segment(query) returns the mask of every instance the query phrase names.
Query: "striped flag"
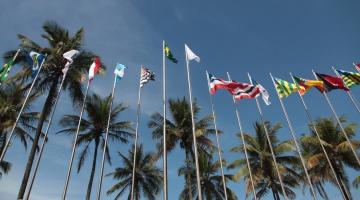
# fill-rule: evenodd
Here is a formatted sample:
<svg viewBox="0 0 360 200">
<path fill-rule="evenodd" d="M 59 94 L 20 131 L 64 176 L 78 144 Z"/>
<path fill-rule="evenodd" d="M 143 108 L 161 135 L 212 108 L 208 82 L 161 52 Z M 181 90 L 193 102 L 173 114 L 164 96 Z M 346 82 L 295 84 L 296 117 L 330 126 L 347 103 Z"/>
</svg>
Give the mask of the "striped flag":
<svg viewBox="0 0 360 200">
<path fill-rule="evenodd" d="M 281 79 L 275 78 L 275 82 L 276 90 L 280 97 L 280 98 L 287 97 L 291 94 L 300 90 L 305 90 L 305 88 L 304 87 L 297 84 L 290 83 L 286 81 Z"/>
<path fill-rule="evenodd" d="M 350 88 L 352 87 L 360 84 L 360 73 L 353 72 L 341 70 L 336 70 L 340 75 L 343 81 L 348 88 Z"/>
<path fill-rule="evenodd" d="M 235 92 L 234 95 L 233 94 L 235 100 L 238 101 L 242 99 L 256 98 L 260 93 L 260 91 L 259 87 L 255 86 L 251 84 L 245 83 L 236 83 L 239 84 L 239 87 L 236 88 L 234 92 Z"/>
<path fill-rule="evenodd" d="M 155 74 L 148 69 L 143 66 L 141 66 L 141 70 L 140 85 L 141 88 L 147 83 L 150 81 L 155 81 Z"/>
<path fill-rule="evenodd" d="M 309 80 L 295 76 L 293 76 L 294 79 L 297 84 L 303 87 L 302 89 L 301 87 L 299 91 L 300 95 L 304 95 L 307 92 L 312 88 L 315 87 L 321 92 L 325 91 L 324 90 L 324 86 L 323 81 L 313 80 Z"/>
<path fill-rule="evenodd" d="M 96 57 L 92 64 L 91 65 L 89 71 L 89 80 L 91 81 L 99 71 L 100 70 L 101 62 L 99 57 Z"/>
<path fill-rule="evenodd" d="M 329 92 L 334 89 L 341 89 L 347 91 L 349 90 L 345 85 L 343 82 L 344 81 L 340 78 L 324 74 L 316 73 L 316 75 L 319 79 L 323 81 L 324 83 L 325 92 Z"/>
<path fill-rule="evenodd" d="M 209 86 L 210 90 L 209 92 L 213 95 L 215 94 L 218 89 L 224 89 L 228 91 L 232 94 L 236 94 L 235 93 L 236 88 L 240 87 L 240 84 L 236 82 L 232 81 L 228 81 L 221 79 L 217 78 L 211 74 L 208 74 L 209 82 Z"/>
<path fill-rule="evenodd" d="M 354 65 L 358 72 L 359 71 L 360 73 L 360 64 L 354 64 Z"/>
</svg>

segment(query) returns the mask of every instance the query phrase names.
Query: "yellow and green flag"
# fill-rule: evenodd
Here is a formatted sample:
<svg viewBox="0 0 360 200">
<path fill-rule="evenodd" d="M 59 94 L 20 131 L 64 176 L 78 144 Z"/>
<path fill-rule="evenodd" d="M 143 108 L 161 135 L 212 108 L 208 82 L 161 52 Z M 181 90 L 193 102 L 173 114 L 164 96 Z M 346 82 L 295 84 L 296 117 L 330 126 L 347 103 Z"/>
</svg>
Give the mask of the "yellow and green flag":
<svg viewBox="0 0 360 200">
<path fill-rule="evenodd" d="M 341 70 L 336 70 L 340 75 L 343 81 L 348 88 L 350 88 L 352 87 L 360 84 L 360 73 L 353 72 Z"/>
<path fill-rule="evenodd" d="M 174 63 L 177 63 L 178 62 L 176 58 L 175 58 L 171 52 L 169 47 L 165 44 L 164 49 L 165 55 L 168 59 Z"/>
<path fill-rule="evenodd" d="M 6 80 L 10 70 L 13 65 L 14 61 L 12 60 L 11 60 L 3 66 L 4 67 L 0 69 L 0 84 Z"/>
<path fill-rule="evenodd" d="M 275 85 L 278 95 L 279 93 L 280 98 L 287 97 L 291 94 L 300 90 L 305 90 L 305 88 L 304 87 L 297 84 L 287 82 L 287 81 L 281 79 L 275 78 Z"/>
</svg>

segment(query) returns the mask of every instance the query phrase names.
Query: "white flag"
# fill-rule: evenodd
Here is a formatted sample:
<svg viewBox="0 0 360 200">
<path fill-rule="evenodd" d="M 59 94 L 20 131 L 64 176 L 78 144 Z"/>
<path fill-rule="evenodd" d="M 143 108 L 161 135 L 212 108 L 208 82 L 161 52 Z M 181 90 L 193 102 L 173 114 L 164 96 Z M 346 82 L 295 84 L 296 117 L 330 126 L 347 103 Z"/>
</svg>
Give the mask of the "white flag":
<svg viewBox="0 0 360 200">
<path fill-rule="evenodd" d="M 197 60 L 195 61 L 200 62 L 200 57 L 198 56 L 185 44 L 185 50 L 187 57 L 187 58 L 189 61 L 193 60 Z"/>
<path fill-rule="evenodd" d="M 269 100 L 269 94 L 268 92 L 262 85 L 258 84 L 259 89 L 262 96 L 262 98 L 264 102 L 266 105 L 270 105 L 271 103 Z"/>
<path fill-rule="evenodd" d="M 69 51 L 64 53 L 63 56 L 67 61 L 67 62 L 62 70 L 63 74 L 66 74 L 70 66 L 73 62 L 74 57 L 79 54 L 79 51 L 77 50 L 71 50 Z"/>
</svg>

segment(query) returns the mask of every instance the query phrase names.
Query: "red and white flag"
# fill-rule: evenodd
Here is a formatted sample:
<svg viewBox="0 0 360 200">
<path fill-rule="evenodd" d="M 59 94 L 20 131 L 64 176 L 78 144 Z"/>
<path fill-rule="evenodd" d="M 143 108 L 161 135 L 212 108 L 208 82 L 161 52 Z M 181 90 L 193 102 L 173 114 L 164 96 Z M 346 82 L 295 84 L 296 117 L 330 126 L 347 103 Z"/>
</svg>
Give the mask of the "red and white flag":
<svg viewBox="0 0 360 200">
<path fill-rule="evenodd" d="M 255 86 L 251 84 L 245 83 L 238 83 L 240 86 L 236 88 L 234 96 L 234 98 L 237 102 L 238 101 L 242 99 L 246 99 L 255 98 L 259 95 L 260 95 L 260 90 L 258 86 Z"/>
<path fill-rule="evenodd" d="M 354 64 L 354 65 L 358 72 L 360 72 L 360 63 L 358 64 Z"/>
<path fill-rule="evenodd" d="M 101 64 L 99 57 L 96 57 L 94 61 L 91 65 L 89 71 L 89 80 L 91 81 L 98 72 L 99 72 Z"/>
<path fill-rule="evenodd" d="M 209 92 L 213 95 L 215 94 L 218 89 L 223 89 L 228 90 L 231 94 L 235 94 L 236 88 L 238 88 L 240 86 L 239 83 L 231 81 L 226 81 L 215 77 L 211 74 L 208 74 L 209 82 Z"/>
</svg>

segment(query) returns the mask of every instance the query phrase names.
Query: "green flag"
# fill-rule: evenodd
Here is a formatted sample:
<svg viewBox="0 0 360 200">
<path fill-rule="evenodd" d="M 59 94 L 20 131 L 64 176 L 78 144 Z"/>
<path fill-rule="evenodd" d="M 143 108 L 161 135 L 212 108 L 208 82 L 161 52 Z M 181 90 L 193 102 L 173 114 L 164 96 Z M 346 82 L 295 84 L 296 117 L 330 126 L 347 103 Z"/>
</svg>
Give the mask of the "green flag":
<svg viewBox="0 0 360 200">
<path fill-rule="evenodd" d="M 0 84 L 5 81 L 11 68 L 13 65 L 14 61 L 12 60 L 11 60 L 3 66 L 4 67 L 0 69 Z"/>
<path fill-rule="evenodd" d="M 280 98 L 287 97 L 291 94 L 298 91 L 299 90 L 305 89 L 304 87 L 296 84 L 290 83 L 286 81 L 276 78 L 275 77 L 275 81 L 276 89 L 280 97 Z"/>
<path fill-rule="evenodd" d="M 176 58 L 175 58 L 171 52 L 169 47 L 165 44 L 164 48 L 165 54 L 168 59 L 174 63 L 177 63 L 178 62 Z"/>
</svg>

